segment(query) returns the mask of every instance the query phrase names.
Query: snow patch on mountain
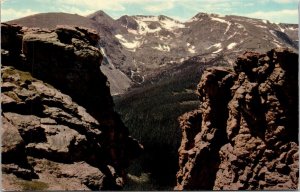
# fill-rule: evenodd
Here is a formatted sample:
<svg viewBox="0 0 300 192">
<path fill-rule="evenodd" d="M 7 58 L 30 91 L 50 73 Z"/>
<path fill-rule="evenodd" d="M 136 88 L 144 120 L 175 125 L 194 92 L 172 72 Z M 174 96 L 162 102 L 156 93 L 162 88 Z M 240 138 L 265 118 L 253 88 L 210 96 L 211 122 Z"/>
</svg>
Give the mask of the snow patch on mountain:
<svg viewBox="0 0 300 192">
<path fill-rule="evenodd" d="M 131 29 L 127 29 L 128 32 L 135 35 L 138 35 L 138 32 L 135 30 Z"/>
<path fill-rule="evenodd" d="M 298 28 L 290 27 L 288 27 L 288 29 L 294 31 L 294 30 L 298 30 Z"/>
<path fill-rule="evenodd" d="M 188 48 L 188 51 L 193 54 L 194 54 L 196 53 L 194 45 L 192 48 Z"/>
<path fill-rule="evenodd" d="M 123 46 L 129 49 L 134 49 L 138 48 L 141 44 L 141 42 L 139 41 L 134 40 L 130 42 L 131 41 L 126 40 L 121 34 L 119 34 L 115 35 L 115 36 Z"/>
<path fill-rule="evenodd" d="M 139 40 L 143 39 L 143 36 L 135 36 L 136 41 L 137 40 Z"/>
<path fill-rule="evenodd" d="M 234 42 L 232 43 L 230 43 L 227 47 L 228 50 L 232 49 L 238 44 Z"/>
<path fill-rule="evenodd" d="M 161 21 L 160 22 L 164 28 L 168 30 L 172 30 L 180 28 L 185 28 L 185 25 L 182 23 L 178 21 L 167 19 Z"/>
<path fill-rule="evenodd" d="M 154 47 L 152 47 L 152 48 L 157 50 L 166 52 L 170 52 L 170 47 L 167 45 L 163 45 L 159 44 L 158 46 Z"/>
<path fill-rule="evenodd" d="M 277 25 L 281 32 L 284 32 L 284 29 L 280 27 L 280 25 L 278 23 Z"/>
<path fill-rule="evenodd" d="M 259 25 L 254 25 L 257 27 L 261 28 L 265 28 L 266 30 L 267 26 Z"/>
<path fill-rule="evenodd" d="M 227 40 L 231 39 L 233 37 L 238 33 L 236 32 L 235 32 L 227 38 Z"/>
<path fill-rule="evenodd" d="M 229 25 L 231 23 L 227 21 L 226 20 L 214 17 L 211 17 L 211 20 L 217 21 L 223 23 L 225 23 Z"/>
<path fill-rule="evenodd" d="M 134 18 L 138 24 L 138 33 L 141 34 L 154 33 L 162 30 L 163 29 L 169 30 L 170 31 L 181 28 L 185 28 L 185 24 L 176 20 L 175 20 L 168 18 L 164 18 L 157 16 L 134 16 Z M 154 22 L 156 22 L 161 26 L 154 29 L 153 28 L 149 28 L 149 25 Z"/>
<path fill-rule="evenodd" d="M 223 49 L 221 48 L 219 49 L 218 50 L 213 52 L 214 54 L 217 53 L 221 52 Z"/>
<path fill-rule="evenodd" d="M 220 48 L 222 47 L 222 44 L 220 43 L 216 43 L 216 44 L 209 46 L 211 47 L 206 48 L 207 50 L 213 47 Z"/>
<path fill-rule="evenodd" d="M 277 38 L 277 36 L 274 30 L 269 30 L 269 31 L 273 36 Z"/>
<path fill-rule="evenodd" d="M 140 21 L 147 22 L 151 22 L 158 21 L 158 17 L 156 16 L 135 16 L 136 19 Z"/>
<path fill-rule="evenodd" d="M 230 22 L 223 19 L 218 18 L 214 17 L 211 17 L 211 20 L 216 21 L 223 23 L 226 23 L 227 25 L 227 27 L 224 33 L 225 34 L 229 31 L 231 24 Z"/>
<path fill-rule="evenodd" d="M 231 24 L 230 22 L 227 26 L 227 27 L 224 33 L 225 34 L 228 32 L 231 26 Z"/>
<path fill-rule="evenodd" d="M 187 43 L 186 46 L 188 47 L 188 51 L 193 54 L 196 53 L 195 46 L 190 44 L 191 43 Z"/>
<path fill-rule="evenodd" d="M 193 54 L 196 53 L 195 46 L 192 46 L 188 48 L 188 51 Z"/>
<path fill-rule="evenodd" d="M 160 27 L 153 29 L 151 29 L 149 28 L 147 23 L 145 22 L 148 21 L 149 21 L 149 19 L 152 20 L 150 16 L 147 21 L 145 18 L 144 20 L 144 17 L 142 17 L 142 20 L 140 17 L 136 17 L 136 19 L 135 19 L 138 24 L 138 33 L 141 34 L 154 33 L 160 31 L 161 29 Z"/>
<path fill-rule="evenodd" d="M 242 29 L 244 30 L 242 31 L 246 31 L 246 30 L 245 26 L 239 23 L 236 23 L 237 27 L 237 28 Z"/>
</svg>

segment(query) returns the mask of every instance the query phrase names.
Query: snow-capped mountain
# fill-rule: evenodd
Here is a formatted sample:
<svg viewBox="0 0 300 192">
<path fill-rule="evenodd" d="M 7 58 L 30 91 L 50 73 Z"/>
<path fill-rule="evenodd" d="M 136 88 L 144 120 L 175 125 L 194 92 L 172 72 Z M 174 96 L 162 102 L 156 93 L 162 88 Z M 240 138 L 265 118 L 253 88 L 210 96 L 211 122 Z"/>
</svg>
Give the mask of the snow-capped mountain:
<svg viewBox="0 0 300 192">
<path fill-rule="evenodd" d="M 115 61 L 116 65 L 130 77 L 135 83 L 142 83 L 154 74 L 175 64 L 181 63 L 193 57 L 201 55 L 202 60 L 208 60 L 221 54 L 227 59 L 228 63 L 232 63 L 237 54 L 249 50 L 264 52 L 275 47 L 289 47 L 297 51 L 297 38 L 298 26 L 296 25 L 280 24 L 272 23 L 266 20 L 256 19 L 237 16 L 222 16 L 215 14 L 200 13 L 195 16 L 186 22 L 181 22 L 165 16 L 144 16 L 140 15 L 134 16 L 123 16 L 115 21 L 113 25 L 119 24 L 119 27 L 112 33 L 122 46 L 122 52 L 125 56 L 125 60 L 121 61 Z"/>
<path fill-rule="evenodd" d="M 260 52 L 265 52 L 275 47 L 289 47 L 295 51 L 298 51 L 298 26 L 293 24 L 277 24 L 266 20 L 256 19 L 230 15 L 226 16 L 222 16 L 215 14 L 199 13 L 189 20 L 185 22 L 181 22 L 166 16 L 147 16 L 141 15 L 131 16 L 125 15 L 115 20 L 102 11 L 97 11 L 83 19 L 89 20 L 88 25 L 98 31 L 101 37 L 99 45 L 105 58 L 101 68 L 108 77 L 112 87 L 113 94 L 121 93 L 134 84 L 142 84 L 150 80 L 158 74 L 182 63 L 190 60 L 206 62 L 221 55 L 228 64 L 232 63 L 237 54 L 249 50 Z M 41 18 L 45 21 L 45 14 L 34 15 L 36 25 L 34 26 L 39 27 L 37 20 Z M 12 21 L 11 23 L 25 24 L 29 17 Z M 62 20 L 56 19 L 57 24 L 67 24 L 71 22 L 67 19 Z"/>
</svg>

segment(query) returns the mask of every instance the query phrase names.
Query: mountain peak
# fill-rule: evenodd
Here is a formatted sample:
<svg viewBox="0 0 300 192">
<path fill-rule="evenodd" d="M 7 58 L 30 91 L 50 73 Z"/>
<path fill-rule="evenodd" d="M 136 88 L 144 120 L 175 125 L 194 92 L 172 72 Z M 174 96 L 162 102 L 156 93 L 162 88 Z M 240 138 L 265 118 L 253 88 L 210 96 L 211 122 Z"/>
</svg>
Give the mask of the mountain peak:
<svg viewBox="0 0 300 192">
<path fill-rule="evenodd" d="M 158 18 L 160 20 L 167 20 L 165 19 L 171 20 L 175 20 L 167 16 L 163 15 L 159 15 Z"/>
<path fill-rule="evenodd" d="M 198 18 L 207 17 L 210 15 L 208 13 L 200 12 L 193 17 L 194 18 Z"/>
<path fill-rule="evenodd" d="M 89 18 L 98 22 L 100 22 L 104 20 L 109 21 L 114 21 L 114 19 L 107 14 L 102 10 L 98 10 L 100 11 L 97 11 L 87 16 Z"/>
<path fill-rule="evenodd" d="M 209 14 L 201 12 L 200 12 L 197 14 L 188 21 L 188 22 L 192 22 L 197 21 L 202 19 L 210 17 L 209 16 Z"/>
<path fill-rule="evenodd" d="M 104 16 L 108 16 L 109 18 L 108 14 L 106 14 L 103 10 L 99 10 L 89 15 L 90 16 L 91 15 Z"/>
<path fill-rule="evenodd" d="M 197 14 L 188 21 L 190 22 L 197 21 L 199 20 L 206 19 L 210 17 L 224 17 L 218 14 L 212 13 L 208 13 L 200 12 Z"/>
<path fill-rule="evenodd" d="M 117 18 L 117 22 L 118 22 L 124 27 L 128 29 L 128 28 L 131 29 L 137 30 L 138 26 L 137 22 L 132 17 L 127 15 L 125 15 L 121 16 L 118 20 Z"/>
</svg>

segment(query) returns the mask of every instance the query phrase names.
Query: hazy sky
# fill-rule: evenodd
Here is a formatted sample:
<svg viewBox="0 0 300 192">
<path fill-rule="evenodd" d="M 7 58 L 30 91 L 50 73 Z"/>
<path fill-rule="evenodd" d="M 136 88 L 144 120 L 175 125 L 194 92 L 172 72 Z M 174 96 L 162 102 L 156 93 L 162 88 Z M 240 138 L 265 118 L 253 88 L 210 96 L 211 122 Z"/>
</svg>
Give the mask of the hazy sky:
<svg viewBox="0 0 300 192">
<path fill-rule="evenodd" d="M 239 15 L 270 20 L 271 22 L 298 23 L 298 6 L 299 0 L 1 0 L 1 21 L 5 21 L 18 18 L 37 13 L 48 12 L 59 12 L 76 13 L 84 16 L 99 10 L 103 10 L 115 19 L 123 15 L 135 15 L 139 14 L 146 15 L 165 15 L 184 21 L 189 19 L 200 12 L 213 13 L 224 15 Z"/>
</svg>

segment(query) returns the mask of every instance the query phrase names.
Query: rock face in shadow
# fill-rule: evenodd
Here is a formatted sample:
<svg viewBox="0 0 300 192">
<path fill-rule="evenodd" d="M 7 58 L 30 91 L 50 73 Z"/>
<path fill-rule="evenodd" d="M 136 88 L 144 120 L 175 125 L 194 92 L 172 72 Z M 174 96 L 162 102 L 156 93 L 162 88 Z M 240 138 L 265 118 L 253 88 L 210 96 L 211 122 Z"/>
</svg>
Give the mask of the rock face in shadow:
<svg viewBox="0 0 300 192">
<path fill-rule="evenodd" d="M 129 161 L 140 153 L 141 147 L 138 142 L 129 136 L 128 130 L 123 124 L 118 114 L 114 111 L 112 98 L 107 83 L 107 79 L 100 70 L 100 65 L 102 58 L 100 51 L 95 46 L 100 38 L 95 32 L 85 28 L 60 26 L 53 30 L 43 30 L 5 24 L 1 24 L 2 65 L 1 69 L 2 81 L 1 87 L 2 121 L 3 125 L 2 136 L 2 158 L 3 186 L 5 190 L 16 190 L 20 189 L 27 190 L 39 189 L 58 190 L 84 190 L 121 189 L 124 182 L 125 168 L 129 165 Z"/>
<path fill-rule="evenodd" d="M 298 188 L 299 167 L 298 138 L 298 55 L 286 49 L 278 48 L 270 51 L 265 54 L 250 52 L 245 53 L 237 59 L 233 69 L 217 67 L 207 69 L 203 75 L 197 89 L 201 103 L 199 109 L 182 115 L 179 120 L 182 131 L 182 141 L 179 150 L 179 170 L 177 174 L 177 190 L 197 190 L 202 189 L 213 190 L 285 190 Z"/>
</svg>

